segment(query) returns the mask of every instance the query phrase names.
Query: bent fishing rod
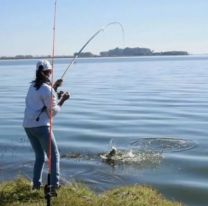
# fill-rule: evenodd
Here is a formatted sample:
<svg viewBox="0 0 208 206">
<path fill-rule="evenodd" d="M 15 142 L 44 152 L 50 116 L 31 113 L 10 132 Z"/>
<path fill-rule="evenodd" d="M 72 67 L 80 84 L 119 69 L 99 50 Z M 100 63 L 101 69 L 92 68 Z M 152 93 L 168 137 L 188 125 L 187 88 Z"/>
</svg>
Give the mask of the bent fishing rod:
<svg viewBox="0 0 208 206">
<path fill-rule="evenodd" d="M 122 32 L 123 42 L 125 41 L 124 33 L 124 29 L 121 23 L 119 22 L 111 22 L 109 23 L 103 27 L 101 28 L 92 35 L 89 39 L 81 48 L 76 54 L 70 63 L 65 70 L 61 77 L 61 79 L 62 81 L 65 75 L 69 69 L 75 62 L 78 57 L 79 57 L 82 52 L 91 41 L 100 33 L 105 31 L 105 29 L 111 25 L 119 25 L 121 29 Z"/>
<path fill-rule="evenodd" d="M 91 36 L 88 40 L 81 48 L 76 54 L 67 67 L 59 80 L 61 80 L 59 84 L 55 85 L 58 86 L 54 88 L 58 96 L 58 99 L 60 99 L 63 93 L 63 91 L 57 92 L 57 88 L 61 85 L 61 81 L 63 81 L 63 79 L 70 67 L 74 64 L 76 60 L 80 55 L 82 52 L 91 41 L 100 33 L 105 31 L 105 29 L 112 25 L 116 25 L 120 26 L 122 33 L 122 40 L 124 45 L 125 43 L 125 34 L 124 29 L 121 23 L 119 22 L 111 22 L 109 23 L 103 27 L 102 27 Z M 55 4 L 54 19 L 54 25 L 53 30 L 54 34 L 53 41 L 53 45 L 55 44 L 55 27 L 56 9 L 56 0 L 55 0 Z M 44 112 L 46 108 L 44 107 L 43 107 L 38 115 L 36 119 L 36 121 L 39 121 L 40 115 Z M 52 65 L 53 66 L 54 48 L 54 46 L 53 46 Z"/>
</svg>

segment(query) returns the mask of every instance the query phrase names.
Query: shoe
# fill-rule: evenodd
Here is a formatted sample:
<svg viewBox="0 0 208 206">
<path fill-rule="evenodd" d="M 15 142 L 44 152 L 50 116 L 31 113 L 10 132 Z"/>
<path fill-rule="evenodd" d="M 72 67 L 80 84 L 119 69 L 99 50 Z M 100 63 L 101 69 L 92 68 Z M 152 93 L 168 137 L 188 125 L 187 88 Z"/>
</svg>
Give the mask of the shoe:
<svg viewBox="0 0 208 206">
<path fill-rule="evenodd" d="M 32 188 L 32 190 L 40 190 L 41 188 L 40 184 L 39 186 L 33 185 Z"/>
</svg>

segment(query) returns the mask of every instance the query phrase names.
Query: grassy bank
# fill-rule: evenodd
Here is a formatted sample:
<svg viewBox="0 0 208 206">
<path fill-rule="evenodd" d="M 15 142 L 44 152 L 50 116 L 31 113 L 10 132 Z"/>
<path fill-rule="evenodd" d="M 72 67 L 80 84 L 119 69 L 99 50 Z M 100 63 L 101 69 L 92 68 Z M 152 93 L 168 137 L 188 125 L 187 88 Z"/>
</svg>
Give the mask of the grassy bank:
<svg viewBox="0 0 208 206">
<path fill-rule="evenodd" d="M 84 185 L 76 184 L 77 183 L 64 186 L 58 191 L 58 196 L 52 199 L 52 205 L 55 206 L 118 206 L 181 206 L 181 204 L 168 201 L 163 197 L 156 191 L 148 187 L 138 186 L 134 186 L 122 187 L 105 192 L 97 195 Z M 17 180 L 0 184 L 0 206 L 45 206 L 46 202 L 44 198 L 43 190 L 37 191 L 32 191 L 31 186 L 29 181 L 23 178 L 16 179 Z"/>
</svg>

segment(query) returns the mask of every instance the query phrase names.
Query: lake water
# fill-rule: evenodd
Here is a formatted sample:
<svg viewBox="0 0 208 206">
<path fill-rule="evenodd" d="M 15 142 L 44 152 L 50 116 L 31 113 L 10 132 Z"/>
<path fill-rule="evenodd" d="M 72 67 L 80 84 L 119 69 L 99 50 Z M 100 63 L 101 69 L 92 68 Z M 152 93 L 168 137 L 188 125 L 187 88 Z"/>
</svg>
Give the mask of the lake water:
<svg viewBox="0 0 208 206">
<path fill-rule="evenodd" d="M 117 186 L 133 184 L 140 184 L 151 185 L 171 200 L 176 200 L 191 206 L 206 206 L 208 201 L 208 91 L 208 56 L 179 56 L 177 57 L 156 57 L 122 58 L 80 59 L 70 70 L 65 77 L 62 89 L 70 91 L 71 95 L 70 101 L 66 102 L 60 114 L 55 118 L 54 131 L 62 156 L 61 163 L 61 170 L 62 178 L 69 181 L 75 180 L 85 183 L 98 192 Z M 1 82 L 0 80 L 0 181 L 15 179 L 19 174 L 31 178 L 34 158 L 34 154 L 22 127 L 22 121 L 24 109 L 24 101 L 30 81 L 33 80 L 36 60 L 9 60 L 0 62 Z M 109 152 L 114 145 L 121 152 L 130 152 L 137 156 L 137 160 L 132 162 L 130 158 L 125 161 L 119 161 L 112 165 L 102 161 L 99 154 Z M 56 79 L 60 77 L 70 61 L 69 59 L 57 59 L 55 63 L 55 75 Z M 47 175 L 47 163 L 43 173 Z"/>
</svg>

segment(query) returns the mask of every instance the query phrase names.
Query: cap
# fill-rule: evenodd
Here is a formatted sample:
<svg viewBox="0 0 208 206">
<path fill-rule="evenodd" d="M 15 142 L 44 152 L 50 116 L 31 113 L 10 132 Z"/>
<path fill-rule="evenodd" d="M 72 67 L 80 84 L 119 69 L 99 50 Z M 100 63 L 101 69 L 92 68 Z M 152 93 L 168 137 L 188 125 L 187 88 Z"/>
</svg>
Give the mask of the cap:
<svg viewBox="0 0 208 206">
<path fill-rule="evenodd" d="M 41 65 L 43 68 L 43 70 L 41 71 L 52 70 L 52 66 L 48 60 L 39 60 L 36 65 L 36 72 L 38 70 Z"/>
</svg>

